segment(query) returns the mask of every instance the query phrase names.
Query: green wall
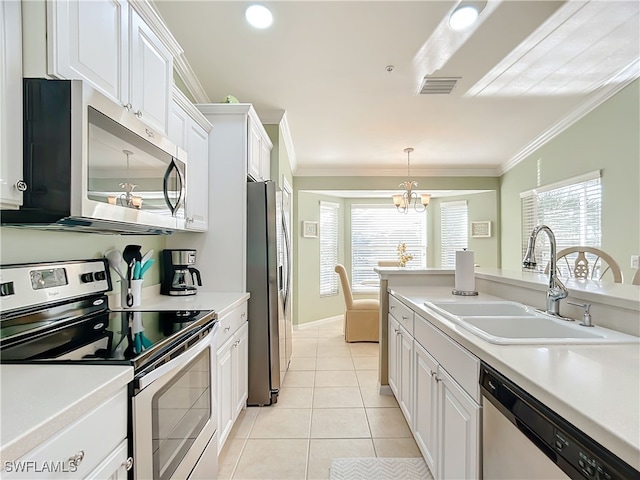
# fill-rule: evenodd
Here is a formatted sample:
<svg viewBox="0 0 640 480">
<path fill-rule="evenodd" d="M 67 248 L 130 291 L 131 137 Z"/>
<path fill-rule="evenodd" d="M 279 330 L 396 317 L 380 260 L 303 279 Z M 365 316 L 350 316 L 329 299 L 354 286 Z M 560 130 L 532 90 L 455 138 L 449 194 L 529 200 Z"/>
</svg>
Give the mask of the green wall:
<svg viewBox="0 0 640 480">
<path fill-rule="evenodd" d="M 344 313 L 345 304 L 340 288 L 338 295 L 320 297 L 319 292 L 320 264 L 320 257 L 319 238 L 302 237 L 302 221 L 319 221 L 319 201 L 329 201 L 339 204 L 339 244 L 338 261 L 344 264 L 345 258 L 344 224 L 345 212 L 345 207 L 343 199 L 324 195 L 314 194 L 306 192 L 298 192 L 294 197 L 294 220 L 292 225 L 294 244 L 293 267 L 294 265 L 293 286 L 294 297 L 293 302 L 293 318 L 294 324 L 301 324 L 337 315 Z"/>
<path fill-rule="evenodd" d="M 520 162 L 501 177 L 500 198 L 501 220 L 501 243 L 502 265 L 504 269 L 517 270 L 521 268 L 521 231 L 520 192 L 596 170 L 602 170 L 602 249 L 616 259 L 623 271 L 625 283 L 630 283 L 634 271 L 630 267 L 630 256 L 640 254 L 640 132 L 640 84 L 637 80 Z"/>
<path fill-rule="evenodd" d="M 335 297 L 319 297 L 319 240 L 314 238 L 303 238 L 301 233 L 303 220 L 319 221 L 319 203 L 322 199 L 340 204 L 339 231 L 339 261 L 344 264 L 349 274 L 351 270 L 351 223 L 350 212 L 352 204 L 383 204 L 392 202 L 389 198 L 341 198 L 315 193 L 300 189 L 300 185 L 311 186 L 318 190 L 358 189 L 344 186 L 358 184 L 359 189 L 366 190 L 366 184 L 375 185 L 369 189 L 388 188 L 389 178 L 368 177 L 353 177 L 353 181 L 344 183 L 344 177 L 294 177 L 295 200 L 294 213 L 294 223 L 298 230 L 294 234 L 294 268 L 294 323 L 301 324 L 341 314 L 345 311 L 342 293 Z M 499 230 L 496 225 L 499 217 L 498 204 L 498 178 L 479 177 L 475 179 L 462 177 L 458 179 L 448 178 L 441 183 L 448 185 L 442 189 L 474 190 L 488 187 L 493 189 L 487 192 L 445 198 L 453 200 L 468 200 L 469 221 L 486 220 L 491 221 L 493 230 L 491 239 L 469 239 L 469 247 L 475 250 L 476 263 L 488 267 L 499 267 Z M 432 199 L 427 216 L 427 261 L 429 266 L 440 267 L 440 219 L 438 199 Z M 376 298 L 377 294 L 371 295 L 355 295 L 355 298 Z M 425 178 L 417 180 L 422 184 L 427 182 Z M 437 184 L 439 179 L 433 179 Z"/>
<path fill-rule="evenodd" d="M 499 192 L 495 191 L 476 193 L 477 194 L 435 198 L 431 200 L 429 207 L 429 223 L 430 227 L 428 255 L 428 265 L 434 267 L 441 267 L 440 250 L 441 252 L 440 229 L 441 218 L 440 203 L 449 201 L 466 200 L 468 209 L 468 222 L 491 221 L 491 238 L 471 238 L 471 233 L 469 229 L 468 249 L 474 251 L 475 263 L 482 267 L 496 268 L 500 266 L 500 234 L 498 202 Z"/>
<path fill-rule="evenodd" d="M 160 282 L 158 254 L 166 246 L 166 236 L 140 235 L 110 235 L 86 233 L 47 231 L 23 228 L 0 227 L 0 264 L 37 262 L 101 258 L 106 250 L 115 248 L 121 250 L 128 244 L 141 245 L 142 254 L 153 248 L 156 262 L 145 277 L 145 286 L 154 285 Z M 115 272 L 110 272 L 114 283 L 119 279 Z"/>
</svg>

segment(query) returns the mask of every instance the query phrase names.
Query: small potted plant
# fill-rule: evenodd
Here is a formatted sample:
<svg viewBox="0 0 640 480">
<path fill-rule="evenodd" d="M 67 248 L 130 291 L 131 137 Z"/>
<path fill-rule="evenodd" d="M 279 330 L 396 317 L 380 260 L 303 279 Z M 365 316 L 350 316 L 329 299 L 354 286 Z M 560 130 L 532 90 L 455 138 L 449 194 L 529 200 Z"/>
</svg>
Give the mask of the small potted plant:
<svg viewBox="0 0 640 480">
<path fill-rule="evenodd" d="M 413 259 L 413 255 L 408 253 L 406 253 L 406 245 L 404 242 L 400 242 L 397 248 L 399 262 L 399 266 L 401 267 L 405 267 L 408 261 Z"/>
</svg>

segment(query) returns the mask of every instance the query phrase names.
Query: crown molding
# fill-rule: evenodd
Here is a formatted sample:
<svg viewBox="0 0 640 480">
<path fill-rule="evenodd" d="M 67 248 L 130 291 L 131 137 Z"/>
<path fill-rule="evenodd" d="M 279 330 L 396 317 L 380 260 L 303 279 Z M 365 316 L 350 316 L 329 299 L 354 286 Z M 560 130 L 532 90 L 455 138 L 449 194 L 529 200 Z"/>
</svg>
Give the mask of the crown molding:
<svg viewBox="0 0 640 480">
<path fill-rule="evenodd" d="M 328 176 L 326 177 L 339 176 L 389 177 L 406 178 L 406 173 L 399 173 L 398 168 L 369 167 L 365 166 L 359 167 L 347 167 L 334 166 L 330 167 L 298 167 L 294 173 L 295 177 Z M 441 166 L 436 166 L 427 168 L 411 168 L 411 177 L 499 177 L 497 167 L 466 167 L 456 168 Z"/>
<path fill-rule="evenodd" d="M 182 80 L 196 103 L 210 103 L 210 99 L 192 69 L 185 56 L 182 48 L 172 34 L 153 3 L 148 0 L 130 0 L 131 4 L 153 31 L 162 41 L 166 45 L 173 57 L 173 66 L 175 71 Z"/>
<path fill-rule="evenodd" d="M 209 133 L 213 128 L 210 122 L 206 118 L 186 96 L 175 84 L 172 91 L 172 100 L 178 105 L 201 127 Z"/>
<path fill-rule="evenodd" d="M 504 174 L 544 145 L 611 98 L 638 78 L 640 77 L 640 60 L 636 60 L 615 77 L 611 79 L 611 83 L 592 95 L 574 110 L 548 129 L 519 151 L 510 159 L 499 166 L 498 171 L 500 176 Z"/>
<path fill-rule="evenodd" d="M 195 74 L 183 53 L 174 58 L 174 68 L 179 77 L 181 78 L 189 92 L 195 100 L 195 103 L 210 103 L 211 101 L 207 93 Z"/>
<path fill-rule="evenodd" d="M 275 124 L 279 125 L 279 129 L 288 155 L 291 171 L 294 172 L 297 165 L 297 161 L 293 142 L 287 116 L 285 110 L 267 110 L 263 111 L 261 110 L 259 114 L 261 120 L 264 125 L 270 125 Z"/>
</svg>

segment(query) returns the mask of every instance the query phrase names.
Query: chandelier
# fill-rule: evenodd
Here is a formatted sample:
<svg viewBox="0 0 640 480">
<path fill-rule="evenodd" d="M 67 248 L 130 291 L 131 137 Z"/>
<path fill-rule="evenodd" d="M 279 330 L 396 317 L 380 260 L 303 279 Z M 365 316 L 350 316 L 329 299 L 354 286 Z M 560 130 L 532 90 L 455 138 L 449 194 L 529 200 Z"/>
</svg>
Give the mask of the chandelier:
<svg viewBox="0 0 640 480">
<path fill-rule="evenodd" d="M 419 194 L 413 191 L 413 188 L 417 188 L 418 184 L 410 179 L 410 153 L 414 151 L 414 148 L 408 147 L 403 150 L 407 153 L 408 175 L 409 179 L 398 186 L 404 188 L 404 192 L 392 196 L 394 205 L 400 213 L 406 213 L 411 205 L 412 204 L 416 212 L 424 212 L 426 209 L 431 197 L 429 194 Z"/>
<path fill-rule="evenodd" d="M 129 178 L 128 180 L 119 184 L 120 188 L 124 190 L 124 193 L 117 197 L 113 195 L 108 195 L 108 203 L 114 205 L 120 204 L 122 206 L 130 208 L 141 209 L 143 201 L 142 196 L 133 195 L 133 190 L 139 185 L 132 184 Z M 127 171 L 127 175 L 129 175 L 130 161 L 130 157 L 134 153 L 128 150 L 121 150 L 126 155 Z"/>
</svg>

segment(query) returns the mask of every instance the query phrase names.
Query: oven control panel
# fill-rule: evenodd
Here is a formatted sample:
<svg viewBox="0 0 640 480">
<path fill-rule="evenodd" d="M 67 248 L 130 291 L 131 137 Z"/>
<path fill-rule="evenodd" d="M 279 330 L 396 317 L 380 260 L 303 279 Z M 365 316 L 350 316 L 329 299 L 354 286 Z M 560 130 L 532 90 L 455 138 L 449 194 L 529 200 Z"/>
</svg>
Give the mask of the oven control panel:
<svg viewBox="0 0 640 480">
<path fill-rule="evenodd" d="M 15 265 L 0 266 L 0 294 L 2 298 L 3 313 L 13 310 L 54 302 L 58 302 L 79 296 L 103 293 L 112 289 L 108 266 L 104 259 Z"/>
</svg>

